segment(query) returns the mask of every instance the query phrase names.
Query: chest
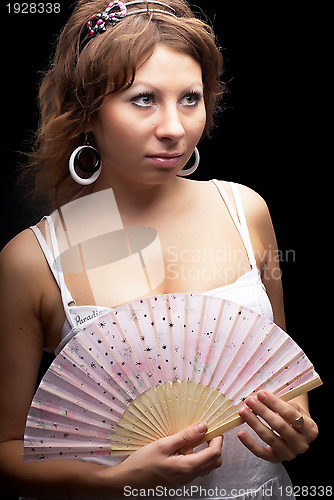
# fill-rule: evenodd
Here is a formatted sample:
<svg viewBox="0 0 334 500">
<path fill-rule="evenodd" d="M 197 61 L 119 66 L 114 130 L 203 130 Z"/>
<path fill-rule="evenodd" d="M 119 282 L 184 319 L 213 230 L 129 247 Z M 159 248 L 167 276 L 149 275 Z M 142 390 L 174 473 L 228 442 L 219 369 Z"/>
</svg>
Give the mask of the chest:
<svg viewBox="0 0 334 500">
<path fill-rule="evenodd" d="M 132 216 L 123 216 L 124 228 L 120 230 L 101 235 L 93 240 L 81 243 L 70 249 L 61 257 L 66 283 L 78 305 L 91 304 L 108 307 L 114 307 L 137 298 L 166 293 L 188 292 L 199 293 L 230 284 L 250 270 L 249 260 L 243 241 L 222 200 L 212 203 L 204 202 L 194 203 L 190 206 L 171 214 L 152 215 L 148 217 Z"/>
</svg>

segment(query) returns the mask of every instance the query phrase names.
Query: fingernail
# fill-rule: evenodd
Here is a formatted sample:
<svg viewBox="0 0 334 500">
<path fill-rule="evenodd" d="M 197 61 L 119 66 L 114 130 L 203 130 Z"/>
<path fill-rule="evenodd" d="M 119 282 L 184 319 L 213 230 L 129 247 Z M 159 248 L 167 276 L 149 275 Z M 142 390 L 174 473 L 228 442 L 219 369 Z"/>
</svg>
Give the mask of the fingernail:
<svg viewBox="0 0 334 500">
<path fill-rule="evenodd" d="M 196 427 L 199 433 L 204 434 L 207 430 L 207 425 L 205 423 L 201 422 L 197 424 L 196 423 Z"/>
<path fill-rule="evenodd" d="M 244 406 L 241 410 L 240 408 L 239 415 L 243 418 L 247 418 L 247 416 L 251 414 L 251 412 L 249 408 L 245 407 Z"/>
<path fill-rule="evenodd" d="M 252 397 L 248 397 L 250 398 L 247 398 L 245 402 L 247 405 L 248 406 L 252 408 L 253 407 L 256 405 L 256 400 Z"/>
<path fill-rule="evenodd" d="M 263 402 L 267 400 L 267 394 L 263 391 L 259 391 L 257 394 L 258 399 Z"/>
</svg>

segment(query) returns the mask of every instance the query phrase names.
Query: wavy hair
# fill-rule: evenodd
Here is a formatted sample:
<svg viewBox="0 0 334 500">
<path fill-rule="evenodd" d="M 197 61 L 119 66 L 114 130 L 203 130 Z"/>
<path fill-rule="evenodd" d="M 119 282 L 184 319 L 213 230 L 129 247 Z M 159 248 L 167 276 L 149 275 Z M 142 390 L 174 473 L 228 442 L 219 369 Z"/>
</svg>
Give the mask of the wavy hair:
<svg viewBox="0 0 334 500">
<path fill-rule="evenodd" d="M 83 143 L 83 135 L 89 124 L 96 116 L 106 96 L 126 89 L 133 83 L 137 67 L 150 57 L 157 43 L 162 43 L 191 55 L 201 66 L 202 70 L 207 121 L 203 136 L 209 134 L 222 92 L 221 76 L 222 72 L 222 56 L 216 43 L 213 31 L 209 24 L 196 17 L 184 0 L 163 0 L 177 12 L 177 17 L 159 13 L 151 13 L 127 16 L 115 26 L 108 26 L 105 32 L 97 35 L 86 43 L 84 47 L 80 46 L 86 24 L 93 14 L 104 11 L 107 5 L 106 0 L 79 0 L 59 37 L 54 58 L 50 68 L 44 76 L 39 90 L 40 121 L 33 150 L 29 157 L 29 162 L 21 176 L 25 177 L 32 175 L 34 180 L 33 195 L 46 194 L 53 208 L 61 205 L 83 194 L 87 188 L 80 186 L 72 180 L 68 172 L 68 160 L 73 150 Z"/>
</svg>

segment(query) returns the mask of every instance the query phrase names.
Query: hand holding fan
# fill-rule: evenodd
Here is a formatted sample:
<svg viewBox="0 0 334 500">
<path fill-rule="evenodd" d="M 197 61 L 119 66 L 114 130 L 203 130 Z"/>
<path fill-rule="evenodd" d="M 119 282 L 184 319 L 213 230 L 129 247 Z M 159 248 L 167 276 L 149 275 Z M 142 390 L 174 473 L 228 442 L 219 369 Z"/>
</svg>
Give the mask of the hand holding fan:
<svg viewBox="0 0 334 500">
<path fill-rule="evenodd" d="M 169 294 L 138 300 L 122 306 L 99 318 L 74 337 L 55 359 L 45 375 L 33 399 L 27 420 L 25 439 L 24 460 L 32 460 L 117 455 L 128 455 L 153 440 L 172 434 L 198 421 L 205 421 L 209 428 L 202 443 L 242 423 L 238 413 L 248 395 L 261 389 L 267 389 L 287 401 L 321 384 L 320 379 L 309 360 L 300 348 L 282 329 L 259 314 L 235 303 L 214 297 L 197 294 Z"/>
</svg>

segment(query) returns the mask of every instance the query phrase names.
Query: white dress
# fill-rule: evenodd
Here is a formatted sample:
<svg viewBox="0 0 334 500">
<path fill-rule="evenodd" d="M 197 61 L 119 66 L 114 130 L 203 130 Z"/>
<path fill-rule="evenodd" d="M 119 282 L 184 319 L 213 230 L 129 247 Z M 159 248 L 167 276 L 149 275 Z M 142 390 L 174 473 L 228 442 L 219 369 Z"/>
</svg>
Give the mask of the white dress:
<svg viewBox="0 0 334 500">
<path fill-rule="evenodd" d="M 241 499 L 294 499 L 291 481 L 282 464 L 273 464 L 256 457 L 238 440 L 237 434 L 240 430 L 244 430 L 260 443 L 261 441 L 255 433 L 247 424 L 243 425 L 226 433 L 224 437 L 222 453 L 222 466 L 206 475 L 198 478 L 184 487 L 166 488 L 157 489 L 155 497 L 152 490 L 148 492 L 146 498 L 159 498 L 226 499 L 230 498 Z M 231 183 L 232 190 L 237 210 L 236 214 L 222 186 L 218 181 L 213 180 L 241 237 L 248 256 L 251 270 L 229 285 L 221 287 L 205 292 L 206 295 L 211 295 L 236 302 L 256 311 L 272 321 L 273 313 L 270 301 L 256 266 L 256 262 L 239 193 L 236 185 Z M 69 306 L 75 302 L 65 283 L 63 273 L 60 265 L 59 252 L 54 224 L 51 217 L 46 217 L 49 228 L 53 252 L 51 252 L 39 229 L 35 226 L 31 227 L 35 234 L 52 272 L 60 288 L 66 316 L 66 320 L 62 334 L 62 340 L 56 351 L 56 355 L 74 335 L 97 317 L 111 310 L 110 308 L 95 306 Z M 88 460 L 107 465 L 114 465 L 122 461 L 124 457 L 108 457 Z M 126 491 L 128 498 L 139 498 L 140 491 L 132 493 L 129 487 Z"/>
</svg>

